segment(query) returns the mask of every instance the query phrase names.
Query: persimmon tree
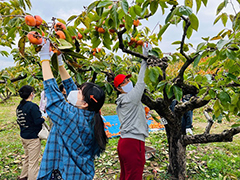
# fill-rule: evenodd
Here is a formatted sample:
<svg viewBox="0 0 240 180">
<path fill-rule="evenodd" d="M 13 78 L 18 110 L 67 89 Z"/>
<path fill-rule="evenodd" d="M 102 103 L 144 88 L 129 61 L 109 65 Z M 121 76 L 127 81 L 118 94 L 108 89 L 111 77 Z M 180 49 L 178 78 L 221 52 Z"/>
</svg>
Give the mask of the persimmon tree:
<svg viewBox="0 0 240 180">
<path fill-rule="evenodd" d="M 200 23 L 197 16 L 199 9 L 207 6 L 208 0 L 185 0 L 183 4 L 176 0 L 136 0 L 130 4 L 125 0 L 103 0 L 93 2 L 77 15 L 72 15 L 67 20 L 52 18 L 52 22 L 45 23 L 44 19 L 40 26 L 27 26 L 24 19 L 25 15 L 24 10 L 12 14 L 6 11 L 2 11 L 6 18 L 2 15 L 5 27 L 1 27 L 7 37 L 15 39 L 17 33 L 21 37 L 18 43 L 19 47 L 14 52 L 18 58 L 18 62 L 36 65 L 40 69 L 37 53 L 41 47 L 36 45 L 28 46 L 27 34 L 31 31 L 35 31 L 39 33 L 36 37 L 50 40 L 56 50 L 52 58 L 52 67 L 54 71 L 54 76 L 58 79 L 58 72 L 57 55 L 58 51 L 62 53 L 66 66 L 75 79 L 79 83 L 89 80 L 100 84 L 110 96 L 113 91 L 112 81 L 115 75 L 122 72 L 133 72 L 133 81 L 136 81 L 141 59 L 146 60 L 149 66 L 145 75 L 146 89 L 141 101 L 151 109 L 156 111 L 161 117 L 166 119 L 167 123 L 165 127 L 169 148 L 169 160 L 168 171 L 172 179 L 185 179 L 186 171 L 186 147 L 191 144 L 218 142 L 231 142 L 234 136 L 240 132 L 240 127 L 237 121 L 235 125 L 218 134 L 210 134 L 212 124 L 216 121 L 220 122 L 224 116 L 227 121 L 233 121 L 230 115 L 239 116 L 240 105 L 239 72 L 239 65 L 240 13 L 235 10 L 232 1 L 222 1 L 216 8 L 216 18 L 213 24 L 222 22 L 225 27 L 227 22 L 231 23 L 231 28 L 220 30 L 212 37 L 202 37 L 202 41 L 194 48 L 194 52 L 189 50 L 193 45 L 185 40 L 191 41 L 192 32 L 197 31 Z M 181 128 L 181 118 L 186 111 L 206 107 L 205 115 L 209 122 L 204 133 L 193 135 L 187 135 Z M 171 44 L 179 46 L 172 54 L 165 57 L 158 45 L 167 29 L 177 24 L 182 33 L 181 38 Z M 157 11 L 168 12 L 164 24 L 160 25 L 154 32 L 140 22 L 144 19 L 149 21 L 155 16 Z M 145 41 L 154 45 L 148 56 L 142 55 L 142 45 Z M 54 27 L 58 23 L 64 24 L 66 28 L 60 28 L 66 38 L 61 38 Z M 195 94 L 189 101 L 182 103 L 180 98 L 188 94 Z M 223 9 L 228 6 L 232 6 L 234 14 L 226 14 Z M 175 98 L 179 102 L 172 112 L 169 107 Z M 123 56 L 114 55 L 118 50 L 122 50 Z M 196 12 L 192 9 L 195 2 Z M 13 22 L 15 28 L 10 30 Z M 212 116 L 208 115 L 211 108 Z M 237 5 L 240 2 L 236 0 Z M 104 82 L 106 78 L 108 83 Z"/>
</svg>

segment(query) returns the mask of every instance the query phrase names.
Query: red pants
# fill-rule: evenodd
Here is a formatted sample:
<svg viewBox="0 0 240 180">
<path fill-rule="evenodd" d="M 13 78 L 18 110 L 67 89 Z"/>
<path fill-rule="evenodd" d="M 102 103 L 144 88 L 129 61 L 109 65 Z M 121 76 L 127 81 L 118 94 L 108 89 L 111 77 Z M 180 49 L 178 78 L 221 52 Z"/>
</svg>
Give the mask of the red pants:
<svg viewBox="0 0 240 180">
<path fill-rule="evenodd" d="M 121 169 L 120 180 L 142 180 L 142 176 L 144 168 L 145 160 L 145 142 L 136 139 L 126 138 L 120 138 L 118 144 L 117 151 L 118 149 L 118 154 L 120 162 Z"/>
</svg>

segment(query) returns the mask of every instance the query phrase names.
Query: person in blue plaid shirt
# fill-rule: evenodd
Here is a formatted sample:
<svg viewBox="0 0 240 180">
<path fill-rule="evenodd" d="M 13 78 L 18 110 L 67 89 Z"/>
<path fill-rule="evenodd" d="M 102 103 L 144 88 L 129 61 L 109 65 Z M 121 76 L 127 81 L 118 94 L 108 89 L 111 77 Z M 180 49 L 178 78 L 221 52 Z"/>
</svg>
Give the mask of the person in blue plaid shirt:
<svg viewBox="0 0 240 180">
<path fill-rule="evenodd" d="M 108 140 L 104 130 L 104 124 L 99 112 L 105 101 L 105 93 L 100 87 L 93 83 L 85 83 L 81 85 L 80 90 L 78 90 L 74 82 L 64 67 L 64 64 L 62 60 L 62 55 L 58 55 L 59 70 L 62 81 L 68 95 L 68 102 L 65 100 L 63 95 L 59 89 L 50 67 L 50 58 L 51 54 L 49 51 L 50 42 L 47 40 L 39 53 L 41 62 L 44 81 L 44 89 L 47 100 L 47 105 L 46 110 L 49 116 L 52 120 L 54 124 L 49 135 L 41 163 L 37 180 L 63 179 L 66 180 L 86 180 L 93 179 L 95 171 L 94 166 L 94 158 L 104 151 Z"/>
</svg>

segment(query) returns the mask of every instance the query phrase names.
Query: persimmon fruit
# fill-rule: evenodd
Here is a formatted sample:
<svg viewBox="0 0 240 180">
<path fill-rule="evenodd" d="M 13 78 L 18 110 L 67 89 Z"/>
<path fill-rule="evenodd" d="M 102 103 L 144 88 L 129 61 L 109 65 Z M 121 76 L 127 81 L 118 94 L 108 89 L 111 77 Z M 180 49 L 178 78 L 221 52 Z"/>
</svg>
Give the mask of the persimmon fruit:
<svg viewBox="0 0 240 180">
<path fill-rule="evenodd" d="M 135 27 L 139 26 L 140 21 L 139 20 L 138 18 L 137 20 L 135 20 L 134 19 L 133 24 Z"/>
<path fill-rule="evenodd" d="M 53 53 L 57 53 L 58 56 L 59 54 L 60 56 L 61 52 L 51 44 L 50 47 L 50 51 L 55 52 Z"/>
<path fill-rule="evenodd" d="M 104 28 L 100 27 L 98 29 L 99 34 L 100 33 L 105 33 L 105 32 Z"/>
<path fill-rule="evenodd" d="M 83 35 L 82 34 L 78 32 L 78 39 L 82 39 L 83 37 Z"/>
<path fill-rule="evenodd" d="M 25 18 L 25 23 L 30 26 L 36 26 L 36 20 L 33 16 L 29 15 L 26 15 Z"/>
<path fill-rule="evenodd" d="M 41 44 L 42 42 L 42 38 L 40 34 L 38 32 L 34 31 L 30 31 L 27 36 L 27 37 L 30 42 L 31 43 L 37 45 Z"/>
<path fill-rule="evenodd" d="M 114 33 L 116 31 L 113 29 L 109 29 L 110 34 L 111 33 Z"/>
<path fill-rule="evenodd" d="M 62 30 L 66 30 L 66 27 L 63 23 L 59 22 L 55 24 L 54 27 L 55 31 Z"/>
<path fill-rule="evenodd" d="M 42 19 L 39 15 L 35 15 L 34 17 L 36 21 L 36 26 L 40 26 L 42 23 Z"/>
<path fill-rule="evenodd" d="M 56 34 L 57 38 L 62 39 L 66 39 L 66 37 L 63 31 L 60 30 L 56 32 Z"/>
<path fill-rule="evenodd" d="M 138 40 L 137 43 L 137 45 L 143 46 L 143 42 L 144 43 L 142 40 Z"/>
</svg>

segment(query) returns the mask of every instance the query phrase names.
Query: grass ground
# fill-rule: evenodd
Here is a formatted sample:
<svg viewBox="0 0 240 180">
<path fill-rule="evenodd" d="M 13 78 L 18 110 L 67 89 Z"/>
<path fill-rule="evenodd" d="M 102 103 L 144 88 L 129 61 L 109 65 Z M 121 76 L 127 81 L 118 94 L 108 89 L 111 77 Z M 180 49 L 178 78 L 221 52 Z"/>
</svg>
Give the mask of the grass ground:
<svg viewBox="0 0 240 180">
<path fill-rule="evenodd" d="M 232 142 L 191 145 L 187 147 L 187 179 L 196 180 L 202 179 L 213 180 L 231 180 L 240 179 L 240 135 L 236 135 Z M 7 103 L 1 103 L 0 106 L 0 180 L 15 180 L 21 171 L 22 161 L 24 157 L 24 153 L 20 139 L 19 132 L 19 128 L 16 122 L 15 110 L 20 100 L 16 97 L 12 97 Z M 165 131 L 159 131 L 150 134 L 146 141 L 146 145 L 156 148 L 156 153 L 146 162 L 144 172 L 144 179 L 148 180 L 153 179 L 168 179 L 166 172 L 168 161 L 168 149 Z M 99 158 L 95 160 L 96 169 L 95 180 L 100 180 L 119 179 L 120 167 L 117 154 L 117 146 L 118 138 L 113 138 L 109 140 L 106 152 Z M 202 133 L 206 125 L 206 120 L 202 113 L 201 109 L 194 112 L 193 125 L 194 127 L 193 134 Z M 230 127 L 233 122 L 224 122 L 220 124 L 214 124 L 211 133 L 216 133 L 221 132 L 225 129 Z M 102 110 L 103 115 L 111 115 L 115 114 L 115 104 L 105 104 Z M 46 141 L 42 141 L 42 153 L 43 153 Z M 33 101 L 38 104 L 40 100 L 37 98 Z M 234 117 L 235 120 L 238 117 Z"/>
</svg>

